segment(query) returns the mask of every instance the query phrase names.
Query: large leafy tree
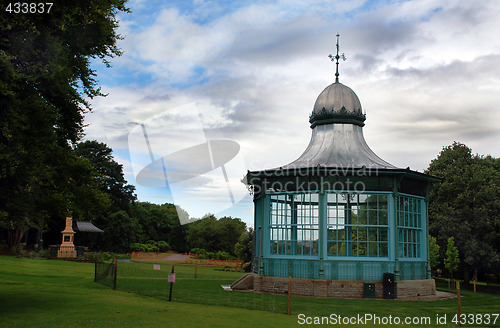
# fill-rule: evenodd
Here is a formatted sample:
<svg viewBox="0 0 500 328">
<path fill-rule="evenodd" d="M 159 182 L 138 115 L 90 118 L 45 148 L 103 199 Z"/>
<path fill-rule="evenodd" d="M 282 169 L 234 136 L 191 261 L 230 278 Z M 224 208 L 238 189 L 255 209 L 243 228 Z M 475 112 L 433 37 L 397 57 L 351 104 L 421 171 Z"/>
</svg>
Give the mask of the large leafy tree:
<svg viewBox="0 0 500 328">
<path fill-rule="evenodd" d="M 225 217 L 218 219 L 212 215 L 208 215 L 202 219 L 188 224 L 187 242 L 191 248 L 198 248 L 213 252 L 222 251 L 235 255 L 235 247 L 238 242 L 240 237 L 246 230 L 246 223 L 237 218 Z"/>
<path fill-rule="evenodd" d="M 104 143 L 96 141 L 85 141 L 77 145 L 75 149 L 76 155 L 89 161 L 95 172 L 95 177 L 99 182 L 101 191 L 109 195 L 111 201 L 110 212 L 116 212 L 122 210 L 129 212 L 130 206 L 135 199 L 134 191 L 135 187 L 127 183 L 123 173 L 123 166 L 115 161 L 112 154 L 113 150 Z"/>
<path fill-rule="evenodd" d="M 92 175 L 90 167 L 73 154 L 72 147 L 82 136 L 84 114 L 91 109 L 86 99 L 101 95 L 95 78 L 96 74 L 90 67 L 91 59 L 100 58 L 107 64 L 107 59 L 121 54 L 116 45 L 119 36 L 116 32 L 117 24 L 116 14 L 120 11 L 127 11 L 124 0 L 77 0 L 55 3 L 48 14 L 17 14 L 4 12 L 0 17 L 0 225 L 8 230 L 11 244 L 17 244 L 24 232 L 31 227 L 43 229 L 46 218 L 76 212 L 83 213 L 90 207 L 106 207 L 109 200 L 95 188 L 94 182 L 88 179 Z"/>
<path fill-rule="evenodd" d="M 235 245 L 235 249 L 234 251 L 237 258 L 243 260 L 244 262 L 248 262 L 252 261 L 253 249 L 253 244 L 254 232 L 252 227 L 244 231 L 240 237 Z"/>
<path fill-rule="evenodd" d="M 438 243 L 443 253 L 446 248 L 447 242 L 450 237 L 454 237 L 455 244 L 458 250 L 465 278 L 468 279 L 470 272 L 497 273 L 500 259 L 500 159 L 489 156 L 473 155 L 471 149 L 462 143 L 454 142 L 451 146 L 444 147 L 436 159 L 432 160 L 426 172 L 433 175 L 443 178 L 442 183 L 436 186 L 431 192 L 429 209 L 430 215 L 430 233 L 437 238 Z"/>
</svg>

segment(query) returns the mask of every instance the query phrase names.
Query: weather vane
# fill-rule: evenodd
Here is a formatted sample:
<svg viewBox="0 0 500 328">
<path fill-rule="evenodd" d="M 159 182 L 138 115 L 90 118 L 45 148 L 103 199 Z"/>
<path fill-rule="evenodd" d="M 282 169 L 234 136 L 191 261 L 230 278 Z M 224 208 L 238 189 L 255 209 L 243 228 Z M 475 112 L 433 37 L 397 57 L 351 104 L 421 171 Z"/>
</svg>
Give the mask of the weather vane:
<svg viewBox="0 0 500 328">
<path fill-rule="evenodd" d="M 338 83 L 339 81 L 339 70 L 338 72 L 339 59 L 346 60 L 345 54 L 343 52 L 340 56 L 339 53 L 339 38 L 340 34 L 338 34 L 336 35 L 337 39 L 336 49 L 337 51 L 336 56 L 334 56 L 331 54 L 330 53 L 328 57 L 331 59 L 332 63 L 335 59 L 336 61 L 336 72 L 335 74 L 336 78 L 335 82 Z"/>
</svg>

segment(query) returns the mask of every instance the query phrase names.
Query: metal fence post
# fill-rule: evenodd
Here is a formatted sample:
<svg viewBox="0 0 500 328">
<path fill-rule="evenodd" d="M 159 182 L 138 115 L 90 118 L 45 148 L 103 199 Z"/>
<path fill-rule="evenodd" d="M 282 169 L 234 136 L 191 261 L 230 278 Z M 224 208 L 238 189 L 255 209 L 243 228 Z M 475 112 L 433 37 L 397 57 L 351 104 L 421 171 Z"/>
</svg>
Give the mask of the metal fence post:
<svg viewBox="0 0 500 328">
<path fill-rule="evenodd" d="M 113 285 L 113 289 L 116 290 L 117 282 L 117 260 L 115 256 L 114 261 L 114 275 L 113 279 L 114 279 Z"/>
</svg>

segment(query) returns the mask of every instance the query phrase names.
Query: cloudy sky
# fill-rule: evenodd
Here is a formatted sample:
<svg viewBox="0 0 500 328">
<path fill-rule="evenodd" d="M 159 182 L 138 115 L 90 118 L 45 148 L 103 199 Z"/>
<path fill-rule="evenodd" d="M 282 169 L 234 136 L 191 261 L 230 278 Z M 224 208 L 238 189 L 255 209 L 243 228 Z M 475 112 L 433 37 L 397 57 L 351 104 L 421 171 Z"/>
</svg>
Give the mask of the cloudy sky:
<svg viewBox="0 0 500 328">
<path fill-rule="evenodd" d="M 299 157 L 311 139 L 308 117 L 320 92 L 334 80 L 335 66 L 327 56 L 335 52 L 336 34 L 340 34 L 340 50 L 348 59 L 340 64 L 340 81 L 356 91 L 367 117 L 364 133 L 368 145 L 383 159 L 396 166 L 423 171 L 441 150 L 454 141 L 465 143 L 476 153 L 500 157 L 500 110 L 500 39 L 497 35 L 500 30 L 500 0 L 439 0 L 393 1 L 336 0 L 322 1 L 190 1 L 130 0 L 131 14 L 120 14 L 120 34 L 125 38 L 118 44 L 124 52 L 122 57 L 113 59 L 111 69 L 95 62 L 99 81 L 108 97 L 92 100 L 93 111 L 87 115 L 87 139 L 97 139 L 113 148 L 116 160 L 123 165 L 127 180 L 137 187 L 138 200 L 156 203 L 175 202 L 196 218 L 208 212 L 239 217 L 251 225 L 254 206 L 239 181 L 247 171 L 282 166 Z M 179 174 L 183 162 L 193 178 Z M 207 153 L 207 140 L 219 140 L 211 143 Z"/>
</svg>

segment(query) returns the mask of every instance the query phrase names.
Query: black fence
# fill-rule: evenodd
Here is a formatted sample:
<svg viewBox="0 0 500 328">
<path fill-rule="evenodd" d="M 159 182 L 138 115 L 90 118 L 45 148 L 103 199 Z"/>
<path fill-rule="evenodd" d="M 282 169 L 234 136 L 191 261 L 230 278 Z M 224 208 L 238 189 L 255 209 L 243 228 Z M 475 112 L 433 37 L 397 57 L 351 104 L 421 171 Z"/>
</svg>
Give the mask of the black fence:
<svg viewBox="0 0 500 328">
<path fill-rule="evenodd" d="M 95 262 L 95 273 L 94 282 L 101 284 L 110 288 L 116 289 L 116 271 L 117 267 L 116 262 Z"/>
</svg>

